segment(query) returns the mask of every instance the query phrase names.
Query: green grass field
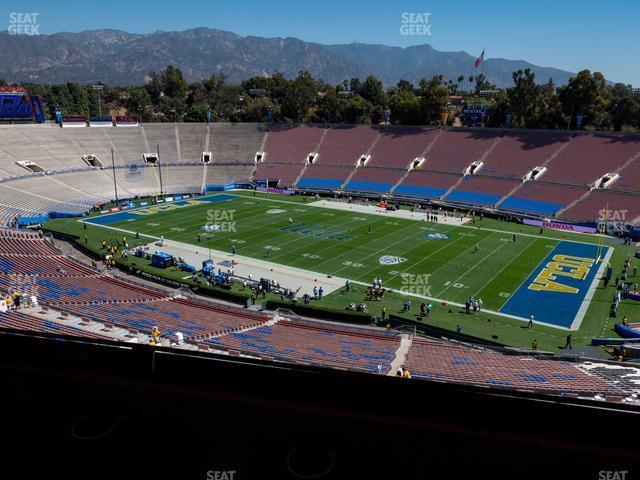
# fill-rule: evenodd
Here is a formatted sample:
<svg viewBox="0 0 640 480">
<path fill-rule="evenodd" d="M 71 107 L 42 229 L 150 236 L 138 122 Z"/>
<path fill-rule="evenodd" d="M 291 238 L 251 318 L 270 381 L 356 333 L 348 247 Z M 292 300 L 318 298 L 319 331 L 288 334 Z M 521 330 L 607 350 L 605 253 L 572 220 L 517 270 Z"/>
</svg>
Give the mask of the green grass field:
<svg viewBox="0 0 640 480">
<path fill-rule="evenodd" d="M 481 225 L 478 218 L 475 226 L 458 227 L 314 207 L 307 204 L 304 197 L 281 197 L 241 194 L 235 198 L 221 202 L 159 212 L 107 225 L 114 231 L 107 233 L 104 227 L 90 226 L 83 232 L 77 219 L 54 220 L 46 227 L 74 234 L 79 238 L 87 234 L 92 244 L 122 236 L 121 230 L 207 247 L 208 241 L 202 227 L 206 224 L 220 224 L 224 229 L 213 233 L 210 247 L 227 252 L 235 245 L 238 254 L 329 275 L 344 277 L 356 283 L 352 293 L 336 292 L 322 299 L 322 306 L 343 309 L 347 303 L 364 301 L 363 289 L 377 276 L 383 279 L 385 287 L 395 291 L 383 299 L 390 312 L 399 315 L 405 290 L 414 294 L 412 312 L 404 315 L 414 320 L 421 297 L 440 299 L 461 304 L 470 296 L 483 299 L 485 309 L 481 314 L 467 315 L 455 307 L 452 313 L 436 303 L 432 317 L 420 321 L 453 330 L 459 323 L 465 332 L 485 339 L 497 334 L 500 342 L 520 346 L 529 346 L 533 338 L 537 338 L 541 349 L 557 350 L 567 332 L 549 326 L 537 325 L 533 331 L 523 328 L 524 322 L 492 314 L 504 305 L 529 275 L 561 240 L 596 242 L 598 238 L 546 230 L 541 236 L 537 228 L 485 219 Z M 615 336 L 610 330 L 615 320 L 608 318 L 608 304 L 615 290 L 601 287 L 596 291 L 580 330 L 574 333 L 575 344 L 587 344 L 592 336 Z M 629 251 L 621 247 L 615 249 L 611 263 L 617 272 Z M 623 310 L 632 316 L 640 312 L 635 304 L 624 302 Z M 380 264 L 383 256 L 399 257 L 405 260 L 396 264 Z M 372 313 L 377 314 L 382 306 L 378 303 L 370 306 Z M 513 232 L 517 233 L 517 241 L 512 241 Z"/>
</svg>

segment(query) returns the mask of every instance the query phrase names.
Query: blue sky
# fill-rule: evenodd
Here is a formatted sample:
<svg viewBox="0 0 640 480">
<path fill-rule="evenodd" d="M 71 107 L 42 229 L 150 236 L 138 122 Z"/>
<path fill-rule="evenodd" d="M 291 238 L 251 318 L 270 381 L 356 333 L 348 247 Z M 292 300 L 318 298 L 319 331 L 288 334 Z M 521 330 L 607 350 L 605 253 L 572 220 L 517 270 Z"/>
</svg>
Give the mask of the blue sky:
<svg viewBox="0 0 640 480">
<path fill-rule="evenodd" d="M 319 43 L 349 43 L 353 41 L 401 46 L 429 43 L 439 50 L 450 51 L 464 50 L 476 56 L 486 46 L 486 56 L 528 60 L 535 64 L 575 71 L 585 68 L 603 72 L 608 79 L 640 86 L 640 46 L 637 23 L 640 16 L 640 2 L 633 0 L 611 0 L 606 2 L 566 0 L 459 1 L 346 1 L 324 0 L 316 2 L 307 1 L 247 0 L 234 1 L 222 0 L 170 2 L 123 0 L 97 1 L 5 0 L 0 7 L 0 15 L 8 26 L 10 12 L 38 12 L 39 32 L 43 34 L 101 28 L 114 28 L 137 33 L 148 33 L 157 30 L 182 30 L 201 26 L 232 31 L 240 35 L 295 37 Z M 431 36 L 402 36 L 400 30 L 403 12 L 415 13 L 430 12 Z"/>
</svg>

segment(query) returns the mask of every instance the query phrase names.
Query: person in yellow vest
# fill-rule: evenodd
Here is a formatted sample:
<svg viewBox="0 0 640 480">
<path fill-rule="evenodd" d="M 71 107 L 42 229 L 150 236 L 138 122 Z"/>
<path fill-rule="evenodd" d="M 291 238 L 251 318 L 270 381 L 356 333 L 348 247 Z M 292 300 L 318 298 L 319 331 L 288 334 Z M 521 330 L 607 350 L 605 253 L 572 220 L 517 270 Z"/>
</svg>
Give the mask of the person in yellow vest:
<svg viewBox="0 0 640 480">
<path fill-rule="evenodd" d="M 106 249 L 107 245 L 107 244 L 106 240 L 102 240 L 101 245 L 102 245 L 102 249 Z"/>
<path fill-rule="evenodd" d="M 152 340 L 155 344 L 159 343 L 159 339 L 160 331 L 158 327 L 159 326 L 154 326 L 153 330 L 152 331 Z"/>
<path fill-rule="evenodd" d="M 538 347 L 538 343 L 536 339 L 535 338 L 532 342 L 531 347 L 533 350 L 537 350 Z"/>
<path fill-rule="evenodd" d="M 627 316 L 625 315 L 622 320 L 623 326 L 627 327 L 629 325 L 629 321 Z"/>
<path fill-rule="evenodd" d="M 403 368 L 403 373 L 402 377 L 405 378 L 411 379 L 411 375 L 408 369 L 407 368 Z"/>
<path fill-rule="evenodd" d="M 12 295 L 12 301 L 15 309 L 17 310 L 20 308 L 21 298 L 21 294 L 18 292 L 14 292 Z"/>
</svg>

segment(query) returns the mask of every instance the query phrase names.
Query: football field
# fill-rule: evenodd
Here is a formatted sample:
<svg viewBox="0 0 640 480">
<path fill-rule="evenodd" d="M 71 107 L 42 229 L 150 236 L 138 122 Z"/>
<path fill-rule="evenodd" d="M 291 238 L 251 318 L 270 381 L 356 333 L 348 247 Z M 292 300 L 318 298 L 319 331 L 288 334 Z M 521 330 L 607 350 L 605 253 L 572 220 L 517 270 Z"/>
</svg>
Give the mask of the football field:
<svg viewBox="0 0 640 480">
<path fill-rule="evenodd" d="M 325 208 L 284 199 L 267 199 L 221 193 L 89 218 L 84 221 L 112 229 L 114 238 L 125 232 L 130 235 L 136 232 L 153 239 L 160 238 L 207 247 L 210 239 L 212 249 L 229 252 L 235 247 L 237 254 L 328 275 L 346 278 L 357 284 L 369 285 L 375 276 L 381 278 L 385 287 L 401 293 L 414 301 L 425 300 L 463 304 L 471 297 L 482 300 L 485 309 L 521 319 L 534 315 L 536 321 L 560 328 L 578 329 L 605 263 L 596 261 L 597 256 L 608 257 L 613 251 L 605 246 L 601 251 L 595 244 L 570 241 L 543 236 L 516 234 L 468 226 L 458 226 Z"/>
</svg>

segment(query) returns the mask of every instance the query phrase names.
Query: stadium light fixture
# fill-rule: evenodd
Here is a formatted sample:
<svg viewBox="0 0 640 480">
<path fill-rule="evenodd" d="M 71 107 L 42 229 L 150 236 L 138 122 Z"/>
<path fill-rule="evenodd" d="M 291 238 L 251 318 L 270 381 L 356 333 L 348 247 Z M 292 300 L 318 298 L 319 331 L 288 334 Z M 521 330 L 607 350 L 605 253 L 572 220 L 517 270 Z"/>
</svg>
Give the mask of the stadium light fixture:
<svg viewBox="0 0 640 480">
<path fill-rule="evenodd" d="M 99 116 L 102 116 L 101 109 L 101 100 L 100 91 L 104 89 L 104 85 L 98 84 L 94 84 L 91 88 L 97 92 L 99 108 Z"/>
</svg>

